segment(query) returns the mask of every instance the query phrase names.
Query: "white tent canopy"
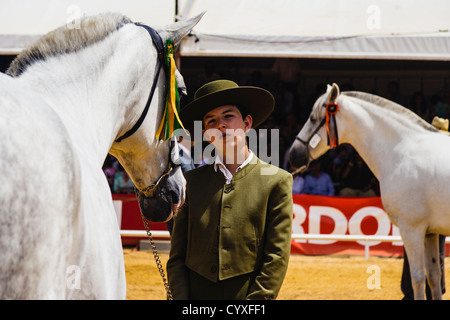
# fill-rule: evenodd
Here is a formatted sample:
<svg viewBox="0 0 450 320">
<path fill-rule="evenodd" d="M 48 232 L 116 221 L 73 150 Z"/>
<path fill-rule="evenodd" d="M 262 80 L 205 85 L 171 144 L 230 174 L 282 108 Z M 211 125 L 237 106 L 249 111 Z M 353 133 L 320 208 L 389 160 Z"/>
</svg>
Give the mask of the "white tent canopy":
<svg viewBox="0 0 450 320">
<path fill-rule="evenodd" d="M 76 20 L 86 15 L 92 15 L 107 12 L 118 12 L 126 15 L 134 21 L 141 22 L 156 26 L 164 26 L 171 23 L 175 20 L 175 1 L 161 0 L 45 0 L 1 0 L 0 5 L 0 54 L 17 54 L 24 48 L 28 46 L 40 37 L 48 32 L 65 24 L 76 27 Z"/>
<path fill-rule="evenodd" d="M 206 10 L 205 16 L 194 29 L 194 37 L 187 37 L 182 44 L 180 53 L 184 56 L 286 57 L 325 58 L 392 59 L 429 60 L 450 60 L 450 1 L 446 0 L 225 0 L 178 0 L 179 18 L 186 19 Z M 44 34 L 64 24 L 71 24 L 77 17 L 110 11 L 121 12 L 134 20 L 157 26 L 163 26 L 174 21 L 177 0 L 2 0 L 0 4 L 0 54 L 16 54 Z"/>
<path fill-rule="evenodd" d="M 182 19 L 194 16 L 202 11 L 206 11 L 205 16 L 194 29 L 193 36 L 184 40 L 181 49 L 181 55 L 187 56 L 294 57 L 380 59 L 450 60 L 450 1 L 443 0 L 265 0 L 180 0 L 180 14 Z"/>
</svg>

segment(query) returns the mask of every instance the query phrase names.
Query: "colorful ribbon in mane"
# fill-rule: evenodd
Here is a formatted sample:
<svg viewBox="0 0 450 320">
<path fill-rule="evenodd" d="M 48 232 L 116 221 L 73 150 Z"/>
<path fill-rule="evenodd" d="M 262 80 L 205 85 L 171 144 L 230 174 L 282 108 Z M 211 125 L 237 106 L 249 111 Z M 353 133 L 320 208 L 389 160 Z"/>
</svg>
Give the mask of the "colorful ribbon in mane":
<svg viewBox="0 0 450 320">
<path fill-rule="evenodd" d="M 329 144 L 331 148 L 335 148 L 339 145 L 339 141 L 338 137 L 337 126 L 335 116 L 336 114 L 339 110 L 339 106 L 335 103 L 330 103 L 326 105 L 326 127 L 328 136 Z M 334 131 L 333 133 L 330 129 L 330 123 L 331 121 Z"/>
<path fill-rule="evenodd" d="M 165 100 L 165 107 L 162 120 L 158 129 L 156 133 L 156 139 L 162 138 L 160 139 L 166 140 L 170 138 L 175 130 L 181 127 L 185 129 L 180 119 L 178 114 L 180 106 L 180 102 L 177 83 L 175 75 L 176 66 L 174 58 L 173 47 L 173 42 L 170 40 L 166 40 L 166 49 L 164 63 L 166 64 L 168 77 L 168 88 Z"/>
</svg>

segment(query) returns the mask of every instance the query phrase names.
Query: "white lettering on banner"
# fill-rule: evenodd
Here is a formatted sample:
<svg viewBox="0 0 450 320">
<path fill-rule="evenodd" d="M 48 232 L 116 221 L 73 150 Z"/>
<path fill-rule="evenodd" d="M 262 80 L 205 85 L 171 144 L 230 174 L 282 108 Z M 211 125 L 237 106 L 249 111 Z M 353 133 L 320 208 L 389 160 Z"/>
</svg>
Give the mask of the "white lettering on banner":
<svg viewBox="0 0 450 320">
<path fill-rule="evenodd" d="M 305 234 L 305 232 L 302 226 L 302 225 L 305 221 L 307 216 L 307 214 L 305 210 L 302 206 L 295 203 L 294 202 L 293 207 L 294 217 L 292 225 L 292 229 L 293 233 L 304 234 Z M 295 241 L 299 243 L 305 243 L 308 241 L 306 240 L 296 239 Z"/>
<path fill-rule="evenodd" d="M 324 234 L 321 229 L 321 220 L 324 216 L 330 219 L 334 222 L 334 228 L 332 232 L 327 234 L 336 235 L 343 235 L 347 234 L 347 230 L 350 235 L 362 235 L 364 234 L 361 228 L 362 223 L 366 217 L 371 217 L 375 218 L 377 226 L 374 235 L 383 236 L 388 236 L 392 228 L 392 236 L 399 236 L 399 229 L 391 223 L 386 213 L 382 208 L 374 206 L 368 206 L 359 208 L 349 219 L 342 211 L 334 207 L 324 206 L 310 206 L 309 211 L 299 204 L 294 202 L 293 209 L 294 216 L 292 230 L 293 233 L 304 234 L 306 233 L 302 225 L 308 220 L 308 234 Z M 326 245 L 335 243 L 339 240 L 319 240 L 311 239 L 309 240 L 295 239 L 295 242 Z M 360 241 L 356 242 L 362 246 L 375 246 L 381 243 L 381 241 L 369 241 L 371 242 Z M 398 246 L 402 246 L 404 242 L 392 242 L 392 245 Z"/>
<path fill-rule="evenodd" d="M 361 228 L 361 224 L 364 218 L 371 216 L 375 218 L 377 222 L 378 226 L 375 235 L 388 235 L 390 231 L 391 227 L 391 223 L 387 215 L 384 210 L 378 207 L 371 206 L 360 209 L 353 214 L 349 221 L 349 233 L 354 235 L 358 235 L 363 234 Z M 373 246 L 378 245 L 382 241 L 372 241 L 368 243 L 364 241 L 357 241 L 359 244 L 364 245 Z"/>
<path fill-rule="evenodd" d="M 333 220 L 335 225 L 333 231 L 329 234 L 346 234 L 347 226 L 347 219 L 343 213 L 339 210 L 335 208 L 331 207 L 321 206 L 310 206 L 309 215 L 309 234 L 321 234 L 320 225 L 320 221 L 322 216 L 327 216 Z M 309 240 L 309 243 L 314 244 L 331 244 L 336 242 L 336 240 Z"/>
</svg>

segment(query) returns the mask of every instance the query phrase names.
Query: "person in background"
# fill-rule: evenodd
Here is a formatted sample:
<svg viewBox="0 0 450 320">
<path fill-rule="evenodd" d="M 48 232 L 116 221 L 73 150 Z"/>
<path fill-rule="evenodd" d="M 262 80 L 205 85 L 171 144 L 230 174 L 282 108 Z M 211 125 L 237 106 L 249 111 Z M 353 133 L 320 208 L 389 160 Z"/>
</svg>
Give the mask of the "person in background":
<svg viewBox="0 0 450 320">
<path fill-rule="evenodd" d="M 321 165 L 319 160 L 315 160 L 311 162 L 308 170 L 309 172 L 304 179 L 304 184 L 302 193 L 307 194 L 316 195 L 320 195 L 333 196 L 335 192 L 334 188 L 333 183 L 329 174 L 322 171 L 321 169 Z"/>
<path fill-rule="evenodd" d="M 354 150 L 353 154 L 353 158 L 347 164 L 341 176 L 343 183 L 343 187 L 339 193 L 340 196 L 350 196 L 373 197 L 377 196 L 375 189 L 379 183 L 375 177 L 359 154 Z"/>
<path fill-rule="evenodd" d="M 134 194 L 134 185 L 128 174 L 120 164 L 115 174 L 113 192 L 119 194 Z"/>
<path fill-rule="evenodd" d="M 295 173 L 297 174 L 293 174 L 293 180 L 292 193 L 295 194 L 301 194 L 303 193 L 304 185 L 304 179 L 300 173 Z M 295 170 L 295 168 L 291 166 L 290 167 L 290 172 L 294 172 Z"/>
<path fill-rule="evenodd" d="M 448 119 L 450 116 L 450 90 L 446 90 L 444 93 L 443 98 L 438 100 L 436 104 L 432 106 L 432 112 L 433 116 L 435 116 L 439 118 Z"/>
</svg>

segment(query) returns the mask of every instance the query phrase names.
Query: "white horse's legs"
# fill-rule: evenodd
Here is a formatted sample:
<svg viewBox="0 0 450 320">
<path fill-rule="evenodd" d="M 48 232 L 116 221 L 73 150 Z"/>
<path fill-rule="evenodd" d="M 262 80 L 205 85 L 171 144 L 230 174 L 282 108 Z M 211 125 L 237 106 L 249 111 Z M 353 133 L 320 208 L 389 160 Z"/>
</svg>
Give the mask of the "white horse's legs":
<svg viewBox="0 0 450 320">
<path fill-rule="evenodd" d="M 404 229 L 399 227 L 402 238 L 404 244 L 405 250 L 407 254 L 410 267 L 411 280 L 414 293 L 414 300 L 424 300 L 425 296 L 425 278 L 426 280 L 425 271 L 425 259 L 424 254 L 425 250 L 424 237 L 424 233 L 420 232 L 414 232 L 409 228 Z"/>
<path fill-rule="evenodd" d="M 425 265 L 427 276 L 428 283 L 430 287 L 432 295 L 433 300 L 442 300 L 441 281 L 441 275 L 439 255 L 439 235 L 435 234 L 429 234 L 425 236 Z"/>
</svg>

